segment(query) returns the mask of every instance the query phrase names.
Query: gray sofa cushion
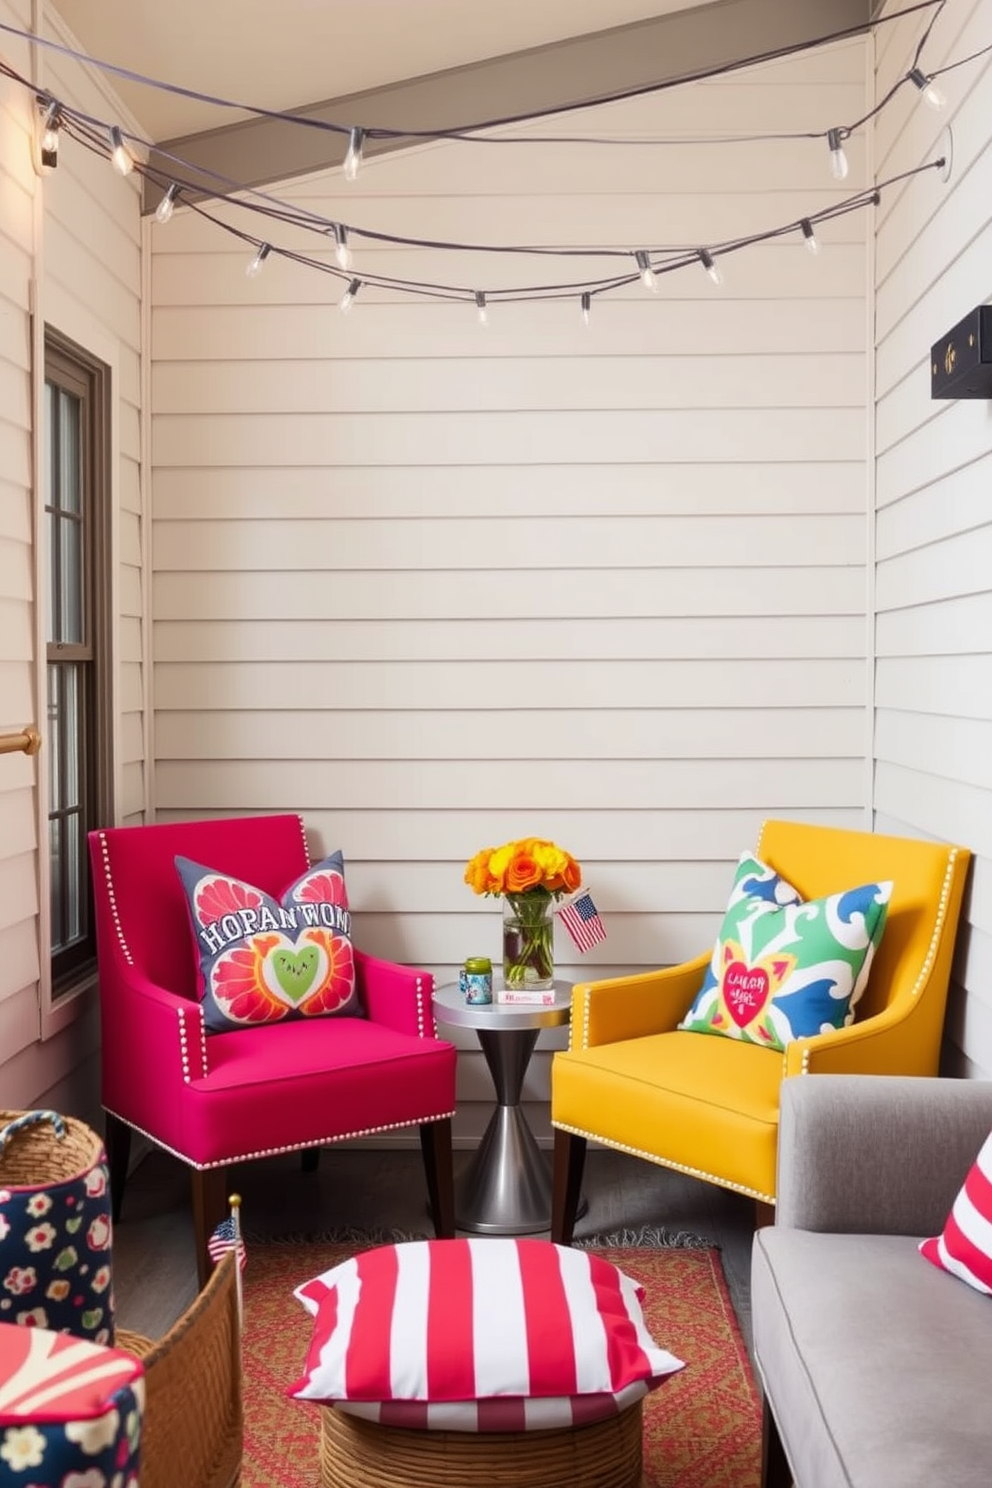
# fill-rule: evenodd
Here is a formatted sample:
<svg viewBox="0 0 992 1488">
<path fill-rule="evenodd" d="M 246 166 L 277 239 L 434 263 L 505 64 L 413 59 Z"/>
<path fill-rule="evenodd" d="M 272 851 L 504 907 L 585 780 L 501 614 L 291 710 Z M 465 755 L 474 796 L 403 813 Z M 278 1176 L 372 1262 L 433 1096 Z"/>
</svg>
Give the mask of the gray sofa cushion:
<svg viewBox="0 0 992 1488">
<path fill-rule="evenodd" d="M 915 1238 L 903 1236 L 820 1233 L 773 1227 L 756 1232 L 752 1260 L 752 1308 L 756 1362 L 800 1488 L 931 1488 L 946 1483 L 959 1488 L 988 1488 L 992 1480 L 992 1431 L 989 1386 L 992 1379 L 992 1300 L 933 1267 L 918 1252 Z"/>
</svg>

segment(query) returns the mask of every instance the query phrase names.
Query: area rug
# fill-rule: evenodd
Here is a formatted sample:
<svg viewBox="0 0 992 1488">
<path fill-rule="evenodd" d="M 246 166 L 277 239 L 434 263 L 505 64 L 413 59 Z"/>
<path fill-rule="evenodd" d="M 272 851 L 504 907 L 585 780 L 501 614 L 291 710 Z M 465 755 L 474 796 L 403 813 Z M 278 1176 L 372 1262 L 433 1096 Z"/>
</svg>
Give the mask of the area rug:
<svg viewBox="0 0 992 1488">
<path fill-rule="evenodd" d="M 733 1310 L 717 1249 L 610 1246 L 597 1251 L 643 1285 L 646 1321 L 656 1341 L 683 1359 L 687 1366 L 646 1398 L 644 1409 L 644 1488 L 758 1488 L 760 1477 L 760 1405 L 745 1345 Z M 245 1452 L 241 1488 L 318 1488 L 318 1406 L 286 1398 L 285 1386 L 300 1373 L 310 1334 L 310 1319 L 291 1293 L 299 1283 L 344 1260 L 356 1247 L 338 1244 L 250 1244 L 244 1282 Z"/>
</svg>

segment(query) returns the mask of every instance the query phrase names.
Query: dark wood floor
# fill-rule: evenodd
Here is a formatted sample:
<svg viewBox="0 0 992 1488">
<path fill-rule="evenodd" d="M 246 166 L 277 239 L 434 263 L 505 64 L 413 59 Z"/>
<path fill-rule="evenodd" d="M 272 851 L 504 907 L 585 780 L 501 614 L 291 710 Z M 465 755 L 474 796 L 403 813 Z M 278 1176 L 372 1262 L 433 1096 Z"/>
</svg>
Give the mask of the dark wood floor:
<svg viewBox="0 0 992 1488">
<path fill-rule="evenodd" d="M 323 1150 L 317 1172 L 302 1172 L 299 1155 L 263 1160 L 234 1169 L 229 1174 L 229 1190 L 241 1193 L 244 1231 L 263 1235 L 310 1234 L 355 1230 L 424 1235 L 432 1233 L 426 1209 L 426 1192 L 419 1149 L 387 1150 L 371 1147 Z M 742 1197 L 613 1151 L 589 1149 L 584 1188 L 589 1208 L 577 1224 L 575 1238 L 646 1226 L 697 1235 L 720 1248 L 724 1270 L 744 1337 L 751 1348 L 749 1270 L 754 1221 L 753 1203 Z M 114 1233 L 114 1271 L 118 1324 L 154 1337 L 162 1333 L 195 1296 L 196 1276 L 188 1192 L 188 1169 L 156 1148 L 139 1163 L 128 1181 L 121 1220 Z M 455 1153 L 455 1177 L 472 1155 L 463 1151 Z"/>
</svg>

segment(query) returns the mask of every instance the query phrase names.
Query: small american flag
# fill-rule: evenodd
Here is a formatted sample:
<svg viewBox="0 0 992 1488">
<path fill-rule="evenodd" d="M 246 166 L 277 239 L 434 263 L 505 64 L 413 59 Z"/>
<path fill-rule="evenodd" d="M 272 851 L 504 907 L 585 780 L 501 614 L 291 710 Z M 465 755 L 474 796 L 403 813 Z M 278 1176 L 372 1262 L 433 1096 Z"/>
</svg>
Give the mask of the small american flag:
<svg viewBox="0 0 992 1488">
<path fill-rule="evenodd" d="M 559 910 L 559 917 L 579 951 L 584 953 L 606 937 L 606 930 L 590 894 L 586 892 Z"/>
<path fill-rule="evenodd" d="M 220 1222 L 209 1238 L 207 1244 L 208 1252 L 213 1262 L 217 1264 L 228 1251 L 237 1251 L 239 1271 L 244 1272 L 247 1262 L 246 1251 L 241 1234 L 238 1209 L 241 1200 L 236 1196 L 231 1196 L 232 1212 L 229 1217 Z"/>
</svg>

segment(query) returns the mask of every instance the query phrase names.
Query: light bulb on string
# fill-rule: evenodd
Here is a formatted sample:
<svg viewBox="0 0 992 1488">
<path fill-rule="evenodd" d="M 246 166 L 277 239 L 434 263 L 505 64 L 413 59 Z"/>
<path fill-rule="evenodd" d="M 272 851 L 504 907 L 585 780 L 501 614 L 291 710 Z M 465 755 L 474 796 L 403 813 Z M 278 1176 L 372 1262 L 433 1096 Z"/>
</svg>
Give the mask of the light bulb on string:
<svg viewBox="0 0 992 1488">
<path fill-rule="evenodd" d="M 122 177 L 126 177 L 132 172 L 134 165 L 133 159 L 124 143 L 121 130 L 118 126 L 110 126 L 111 160 L 115 169 Z"/>
<path fill-rule="evenodd" d="M 355 181 L 362 159 L 365 131 L 358 127 L 354 127 L 350 130 L 347 150 L 343 165 L 343 174 L 346 180 Z"/>
<path fill-rule="evenodd" d="M 805 217 L 800 224 L 806 248 L 814 256 L 820 253 L 820 245 L 813 228 L 811 221 Z"/>
<path fill-rule="evenodd" d="M 935 111 L 941 111 L 946 107 L 947 101 L 946 97 L 942 91 L 936 84 L 933 78 L 924 73 L 917 66 L 909 72 L 908 77 L 920 91 L 925 102 Z"/>
<path fill-rule="evenodd" d="M 357 278 L 353 278 L 349 283 L 346 290 L 339 303 L 339 309 L 341 313 L 346 314 L 350 311 L 356 296 L 361 286 L 361 281 Z"/>
<path fill-rule="evenodd" d="M 639 249 L 635 254 L 635 261 L 643 283 L 650 291 L 657 292 L 658 286 L 657 276 L 651 268 L 648 253 Z"/>
<path fill-rule="evenodd" d="M 59 135 L 61 106 L 55 99 L 48 99 L 41 125 L 41 137 L 39 149 L 39 159 L 42 170 L 48 172 L 54 170 L 58 164 Z M 47 101 L 43 98 L 39 98 L 39 105 Z"/>
<path fill-rule="evenodd" d="M 591 294 L 588 292 L 582 292 L 580 299 L 580 304 L 581 314 L 584 326 L 588 328 L 590 324 L 591 300 Z"/>
<path fill-rule="evenodd" d="M 713 283 L 718 286 L 722 284 L 723 280 L 722 273 L 707 249 L 704 248 L 699 250 L 699 258 L 702 266 Z"/>
<path fill-rule="evenodd" d="M 340 268 L 347 271 L 352 267 L 352 255 L 348 240 L 348 230 L 343 224 L 334 223 L 331 230 L 335 241 L 335 258 Z"/>
<path fill-rule="evenodd" d="M 179 195 L 180 189 L 178 183 L 172 182 L 160 201 L 155 212 L 156 220 L 163 225 L 170 220 L 173 214 L 175 203 Z"/>
<path fill-rule="evenodd" d="M 831 128 L 827 134 L 827 141 L 830 154 L 830 168 L 835 179 L 842 180 L 847 177 L 849 170 L 849 164 L 842 142 L 843 135 L 841 128 Z"/>
<path fill-rule="evenodd" d="M 250 278 L 254 278 L 258 276 L 271 250 L 269 243 L 262 243 L 258 248 L 254 256 L 246 268 L 246 276 Z"/>
<path fill-rule="evenodd" d="M 476 291 L 474 296 L 477 309 L 477 314 L 480 325 L 487 326 L 489 321 L 486 292 Z"/>
</svg>

